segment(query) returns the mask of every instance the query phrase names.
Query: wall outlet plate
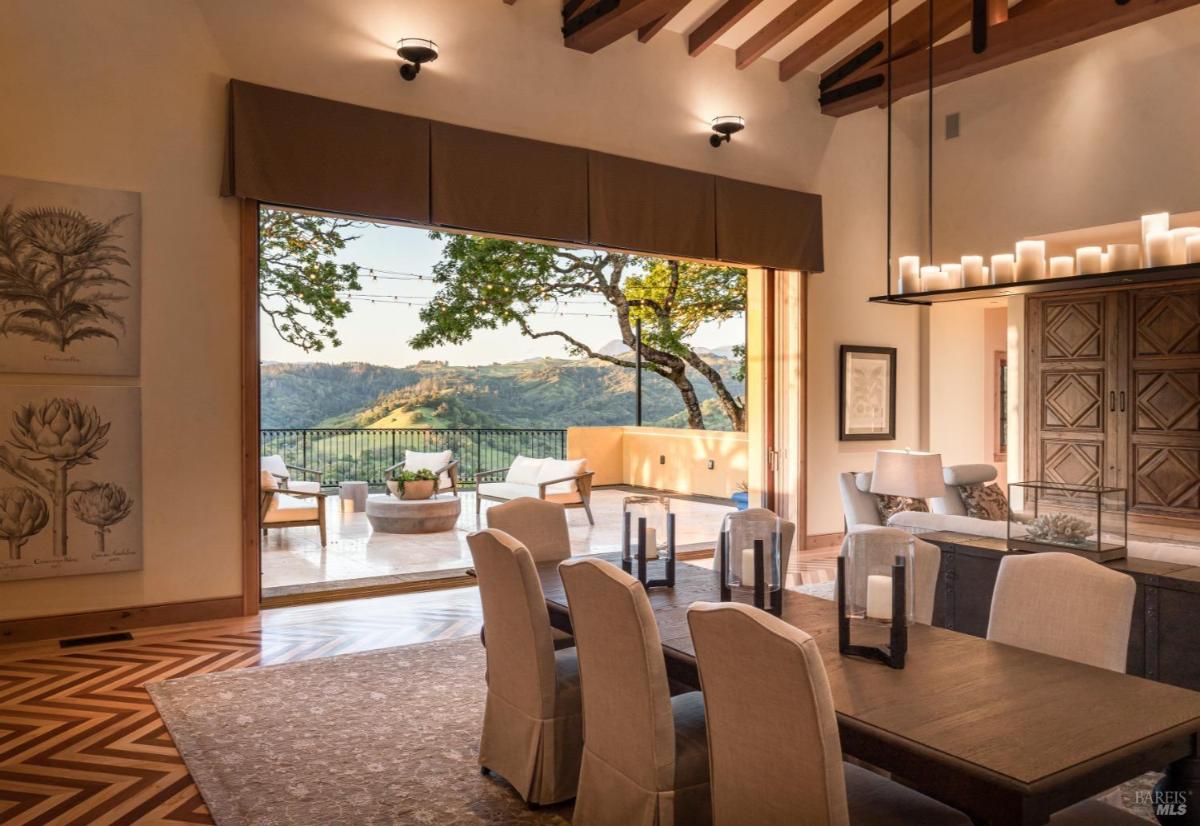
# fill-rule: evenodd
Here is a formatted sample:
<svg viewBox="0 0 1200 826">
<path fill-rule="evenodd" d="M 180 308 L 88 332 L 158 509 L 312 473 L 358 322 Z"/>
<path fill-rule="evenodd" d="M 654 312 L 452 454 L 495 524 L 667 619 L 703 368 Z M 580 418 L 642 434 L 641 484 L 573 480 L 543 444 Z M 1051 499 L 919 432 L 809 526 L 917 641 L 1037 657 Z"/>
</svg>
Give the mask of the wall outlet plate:
<svg viewBox="0 0 1200 826">
<path fill-rule="evenodd" d="M 659 464 L 661 465 L 665 465 L 666 461 L 666 459 L 665 455 L 660 454 L 659 460 Z"/>
<path fill-rule="evenodd" d="M 715 470 L 715 461 L 709 458 L 706 463 L 708 470 Z"/>
</svg>

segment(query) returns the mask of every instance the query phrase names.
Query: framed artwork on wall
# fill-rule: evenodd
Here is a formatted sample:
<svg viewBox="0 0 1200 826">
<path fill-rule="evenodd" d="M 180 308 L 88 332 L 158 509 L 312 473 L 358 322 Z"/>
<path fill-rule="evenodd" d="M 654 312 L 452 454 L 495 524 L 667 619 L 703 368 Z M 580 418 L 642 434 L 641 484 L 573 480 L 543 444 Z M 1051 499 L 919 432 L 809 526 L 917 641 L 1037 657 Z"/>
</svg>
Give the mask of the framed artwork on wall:
<svg viewBox="0 0 1200 826">
<path fill-rule="evenodd" d="M 141 222 L 139 193 L 0 176 L 0 372 L 108 376 L 138 376 L 140 365 Z"/>
<path fill-rule="evenodd" d="M 142 489 L 140 417 L 140 390 L 135 387 L 0 385 L 0 582 L 142 569 Z"/>
<path fill-rule="evenodd" d="M 895 440 L 896 382 L 896 366 L 897 350 L 893 348 L 852 345 L 841 345 L 839 353 L 839 441 Z"/>
</svg>

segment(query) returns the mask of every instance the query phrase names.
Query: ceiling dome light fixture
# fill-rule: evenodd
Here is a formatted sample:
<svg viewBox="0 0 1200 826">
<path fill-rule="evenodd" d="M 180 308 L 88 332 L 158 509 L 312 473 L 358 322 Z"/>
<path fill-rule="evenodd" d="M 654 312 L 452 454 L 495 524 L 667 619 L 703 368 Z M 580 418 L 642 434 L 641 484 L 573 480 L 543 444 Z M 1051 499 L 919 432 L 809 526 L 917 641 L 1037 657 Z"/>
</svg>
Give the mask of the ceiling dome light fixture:
<svg viewBox="0 0 1200 826">
<path fill-rule="evenodd" d="M 713 118 L 711 122 L 711 128 L 714 134 L 709 137 L 710 145 L 715 148 L 719 148 L 723 142 L 730 142 L 732 135 L 745 129 L 745 121 L 743 117 L 734 115 L 725 115 Z"/>
<path fill-rule="evenodd" d="M 404 38 L 398 41 L 397 55 L 404 61 L 399 68 L 399 72 L 405 80 L 412 81 L 417 77 L 422 64 L 436 60 L 439 53 L 437 44 L 431 40 L 420 38 Z"/>
</svg>

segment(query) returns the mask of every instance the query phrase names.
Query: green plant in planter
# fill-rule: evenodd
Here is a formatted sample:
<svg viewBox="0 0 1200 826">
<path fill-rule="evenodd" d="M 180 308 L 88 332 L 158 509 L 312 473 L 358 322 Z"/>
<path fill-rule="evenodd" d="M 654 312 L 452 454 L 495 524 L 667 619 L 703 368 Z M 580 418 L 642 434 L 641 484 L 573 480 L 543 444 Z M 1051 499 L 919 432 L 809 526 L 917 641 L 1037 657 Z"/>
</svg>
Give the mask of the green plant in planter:
<svg viewBox="0 0 1200 826">
<path fill-rule="evenodd" d="M 415 471 L 401 470 L 395 474 L 389 484 L 390 489 L 394 482 L 394 495 L 401 498 L 406 482 L 436 482 L 437 476 L 434 472 L 427 469 L 420 469 Z"/>
</svg>

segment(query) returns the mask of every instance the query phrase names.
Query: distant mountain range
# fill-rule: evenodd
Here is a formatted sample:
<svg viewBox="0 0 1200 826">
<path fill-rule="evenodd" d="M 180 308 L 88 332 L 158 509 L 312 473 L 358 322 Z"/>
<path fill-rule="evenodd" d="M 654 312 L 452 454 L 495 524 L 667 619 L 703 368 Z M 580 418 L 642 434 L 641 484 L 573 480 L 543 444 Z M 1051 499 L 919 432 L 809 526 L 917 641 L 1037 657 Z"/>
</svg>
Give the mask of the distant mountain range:
<svg viewBox="0 0 1200 826">
<path fill-rule="evenodd" d="M 324 364 L 263 363 L 261 367 L 262 427 L 267 428 L 345 427 L 349 428 L 468 427 L 563 428 L 571 426 L 624 425 L 634 423 L 634 371 L 596 359 L 544 359 L 478 366 L 451 366 L 444 362 L 424 361 L 403 369 L 363 363 Z M 687 420 L 677 389 L 664 378 L 645 372 L 643 392 L 644 424 L 686 428 Z M 693 373 L 692 377 L 709 429 L 730 429 L 730 423 L 715 399 L 709 383 Z M 738 363 L 729 357 L 729 347 L 701 353 L 723 375 L 731 392 L 742 396 L 745 387 L 731 377 Z"/>
</svg>

